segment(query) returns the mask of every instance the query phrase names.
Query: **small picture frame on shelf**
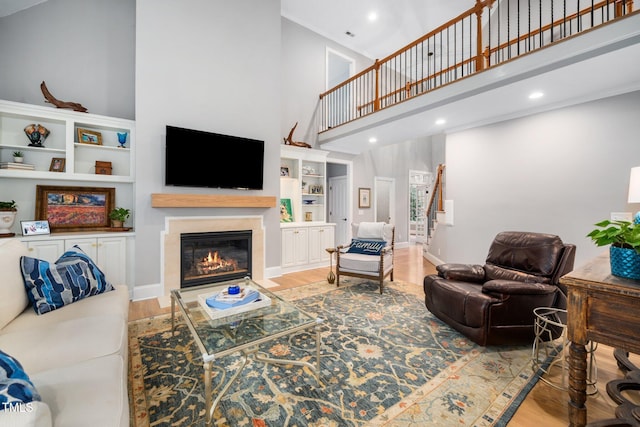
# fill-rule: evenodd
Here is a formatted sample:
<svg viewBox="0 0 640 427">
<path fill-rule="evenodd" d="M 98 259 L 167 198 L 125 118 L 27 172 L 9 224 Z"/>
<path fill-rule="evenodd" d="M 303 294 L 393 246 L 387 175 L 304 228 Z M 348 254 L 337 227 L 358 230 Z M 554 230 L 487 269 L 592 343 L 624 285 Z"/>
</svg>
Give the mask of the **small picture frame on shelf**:
<svg viewBox="0 0 640 427">
<path fill-rule="evenodd" d="M 43 220 L 39 221 L 21 221 L 22 236 L 39 235 L 43 235 L 50 234 L 50 228 L 48 220 Z"/>
<path fill-rule="evenodd" d="M 280 200 L 280 222 L 293 222 L 293 217 L 291 199 L 287 198 L 284 198 Z"/>
<path fill-rule="evenodd" d="M 369 188 L 359 188 L 358 191 L 359 202 L 358 207 L 361 208 L 370 208 L 371 206 L 370 196 L 371 189 Z"/>
<path fill-rule="evenodd" d="M 323 193 L 323 186 L 321 185 L 313 185 L 309 186 L 309 194 L 320 195 L 324 194 Z"/>
<path fill-rule="evenodd" d="M 290 176 L 290 172 L 288 167 L 286 166 L 281 166 L 280 169 L 280 176 L 283 177 L 288 177 Z"/>
<path fill-rule="evenodd" d="M 77 133 L 78 143 L 90 144 L 97 145 L 102 145 L 102 134 L 99 132 L 82 128 L 77 128 Z"/>
<path fill-rule="evenodd" d="M 66 159 L 64 158 L 54 158 L 56 157 L 52 158 L 49 171 L 56 172 L 64 172 L 65 170 L 65 165 Z"/>
</svg>

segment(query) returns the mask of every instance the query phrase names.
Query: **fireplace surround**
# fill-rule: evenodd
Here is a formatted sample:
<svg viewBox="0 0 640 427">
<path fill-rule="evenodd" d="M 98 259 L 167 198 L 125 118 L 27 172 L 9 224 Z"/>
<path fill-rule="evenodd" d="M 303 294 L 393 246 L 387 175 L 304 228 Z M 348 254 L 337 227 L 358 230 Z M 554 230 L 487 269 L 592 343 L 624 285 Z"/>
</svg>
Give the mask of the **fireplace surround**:
<svg viewBox="0 0 640 427">
<path fill-rule="evenodd" d="M 162 282 L 165 297 L 169 295 L 171 290 L 180 288 L 181 267 L 180 262 L 180 235 L 187 233 L 196 233 L 230 231 L 251 231 L 251 276 L 254 281 L 264 280 L 265 259 L 263 216 L 255 216 L 213 216 L 203 217 L 197 216 L 169 217 L 165 218 L 165 228 L 162 233 L 161 240 L 162 274 Z"/>
</svg>

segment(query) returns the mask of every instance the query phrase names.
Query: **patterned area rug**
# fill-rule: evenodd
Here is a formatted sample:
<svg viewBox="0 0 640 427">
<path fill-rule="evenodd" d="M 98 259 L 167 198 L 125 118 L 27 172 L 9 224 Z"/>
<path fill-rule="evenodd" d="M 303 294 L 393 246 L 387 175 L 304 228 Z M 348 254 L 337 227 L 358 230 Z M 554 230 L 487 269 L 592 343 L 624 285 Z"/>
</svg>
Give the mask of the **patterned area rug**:
<svg viewBox="0 0 640 427">
<path fill-rule="evenodd" d="M 222 400 L 214 416 L 215 426 L 426 426 L 482 426 L 505 425 L 537 379 L 531 371 L 530 347 L 479 347 L 431 315 L 425 307 L 421 286 L 398 281 L 386 283 L 384 295 L 380 295 L 376 284 L 363 280 L 346 280 L 340 288 L 322 282 L 280 292 L 283 298 L 295 301 L 299 307 L 324 319 L 322 335 L 321 385 L 308 369 L 291 365 L 276 365 L 250 361 L 241 376 Z M 201 357 L 187 327 L 180 322 L 175 337 L 171 332 L 170 316 L 166 315 L 129 323 L 131 426 L 204 426 L 203 370 Z M 308 360 L 312 358 L 316 340 L 303 332 L 293 337 L 273 341 L 260 348 L 272 357 Z M 222 387 L 239 366 L 240 357 L 230 356 L 217 360 L 213 372 L 214 393 Z"/>
</svg>

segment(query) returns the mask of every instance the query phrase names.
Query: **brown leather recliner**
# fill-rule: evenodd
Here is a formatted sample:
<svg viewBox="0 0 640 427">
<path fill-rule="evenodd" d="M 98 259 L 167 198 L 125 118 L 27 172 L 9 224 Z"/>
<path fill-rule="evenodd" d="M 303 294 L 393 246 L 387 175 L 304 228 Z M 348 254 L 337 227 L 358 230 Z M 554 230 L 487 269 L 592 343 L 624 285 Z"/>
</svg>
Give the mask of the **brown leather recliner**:
<svg viewBox="0 0 640 427">
<path fill-rule="evenodd" d="M 571 244 L 564 244 L 558 236 L 537 232 L 500 232 L 491 244 L 485 265 L 443 264 L 436 267 L 438 274 L 424 277 L 425 305 L 435 316 L 480 345 L 498 345 L 532 343 L 534 338 L 535 308 L 544 307 L 566 308 L 566 289 L 559 282 L 559 278 L 573 270 L 576 246 Z"/>
</svg>

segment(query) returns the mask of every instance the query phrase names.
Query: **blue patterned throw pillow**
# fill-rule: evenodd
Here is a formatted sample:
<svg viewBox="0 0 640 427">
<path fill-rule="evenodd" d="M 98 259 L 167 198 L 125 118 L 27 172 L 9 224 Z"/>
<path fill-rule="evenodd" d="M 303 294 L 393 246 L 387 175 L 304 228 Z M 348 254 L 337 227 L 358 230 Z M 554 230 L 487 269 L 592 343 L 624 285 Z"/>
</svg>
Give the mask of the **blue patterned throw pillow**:
<svg viewBox="0 0 640 427">
<path fill-rule="evenodd" d="M 4 410 L 18 404 L 23 404 L 35 401 L 40 401 L 41 397 L 19 362 L 16 359 L 0 350 L 0 411 Z"/>
<path fill-rule="evenodd" d="M 94 262 L 77 245 L 70 250 L 64 253 L 53 265 L 46 261 L 25 256 L 21 257 L 21 268 L 28 297 L 32 304 L 37 314 L 43 314 L 88 297 L 113 290 L 113 286 L 106 279 L 104 274 Z"/>
<path fill-rule="evenodd" d="M 380 254 L 386 243 L 384 240 L 374 240 L 352 239 L 351 245 L 347 251 L 348 253 L 352 253 L 372 255 L 380 255 Z"/>
</svg>

